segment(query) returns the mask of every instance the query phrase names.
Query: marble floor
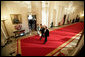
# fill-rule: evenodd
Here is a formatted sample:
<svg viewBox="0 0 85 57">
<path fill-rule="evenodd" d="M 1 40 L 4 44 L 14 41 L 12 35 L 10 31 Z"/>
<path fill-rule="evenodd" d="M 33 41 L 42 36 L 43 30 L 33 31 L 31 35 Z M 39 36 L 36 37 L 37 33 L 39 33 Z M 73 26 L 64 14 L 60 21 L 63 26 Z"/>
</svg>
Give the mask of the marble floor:
<svg viewBox="0 0 85 57">
<path fill-rule="evenodd" d="M 10 38 L 11 42 L 6 45 L 4 45 L 6 46 L 2 48 L 1 46 L 1 56 L 16 56 L 17 52 L 17 41 L 18 39 L 27 38 L 25 37 L 36 35 L 37 33 L 38 32 L 34 31 L 30 33 L 32 34 L 30 35 L 31 34 L 26 34 L 26 35 L 21 37 L 15 38 L 14 37 Z M 68 52 L 70 56 L 72 51 L 73 52 L 75 48 L 73 48 L 77 45 L 75 43 L 79 42 L 78 41 L 78 39 L 74 40 L 73 39 L 72 43 L 71 43 L 61 50 L 60 52 L 65 52 L 68 57 Z M 57 27 L 49 28 L 49 31 L 60 28 L 65 26 L 69 26 L 68 25 L 65 25 Z M 57 56 L 55 55 L 59 53 L 59 52 L 57 53 L 53 56 Z M 70 50 L 69 52 L 67 51 Z M 71 25 L 70 23 L 69 25 Z M 69 47 L 69 48 L 68 49 L 68 47 Z"/>
</svg>

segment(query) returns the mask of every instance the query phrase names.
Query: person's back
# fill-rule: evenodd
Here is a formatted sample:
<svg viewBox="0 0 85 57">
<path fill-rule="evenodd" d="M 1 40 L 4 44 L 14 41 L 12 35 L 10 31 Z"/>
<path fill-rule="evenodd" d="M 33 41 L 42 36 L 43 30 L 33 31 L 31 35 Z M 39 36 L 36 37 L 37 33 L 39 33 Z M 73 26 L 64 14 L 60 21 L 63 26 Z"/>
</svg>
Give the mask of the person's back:
<svg viewBox="0 0 85 57">
<path fill-rule="evenodd" d="M 75 19 L 73 19 L 72 22 L 73 24 L 75 21 Z"/>
<path fill-rule="evenodd" d="M 45 40 L 43 44 L 45 44 L 47 42 L 47 38 L 49 35 L 49 31 L 45 25 Z"/>
<path fill-rule="evenodd" d="M 45 36 L 49 36 L 49 31 L 50 30 L 46 29 Z"/>
<path fill-rule="evenodd" d="M 42 27 L 42 33 L 44 33 L 45 28 Z"/>
</svg>

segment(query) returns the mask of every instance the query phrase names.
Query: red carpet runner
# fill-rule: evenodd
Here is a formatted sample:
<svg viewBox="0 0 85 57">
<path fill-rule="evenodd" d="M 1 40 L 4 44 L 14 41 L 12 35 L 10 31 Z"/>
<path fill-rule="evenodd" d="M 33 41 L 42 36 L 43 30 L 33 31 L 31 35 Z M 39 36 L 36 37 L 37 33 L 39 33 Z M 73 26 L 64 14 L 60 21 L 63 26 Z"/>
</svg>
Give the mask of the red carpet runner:
<svg viewBox="0 0 85 57">
<path fill-rule="evenodd" d="M 51 52 L 52 51 L 57 48 L 64 43 L 70 39 L 84 29 L 84 23 L 79 22 L 62 28 L 56 29 L 52 31 L 51 30 L 49 34 L 50 36 L 49 35 L 48 40 L 46 44 L 43 44 L 44 40 L 44 37 L 42 40 L 38 40 L 41 38 L 37 35 L 33 36 L 23 39 L 20 40 L 20 45 L 21 43 L 20 47 L 21 45 L 21 56 L 44 56 Z M 18 49 L 19 49 L 19 48 L 18 47 Z"/>
</svg>

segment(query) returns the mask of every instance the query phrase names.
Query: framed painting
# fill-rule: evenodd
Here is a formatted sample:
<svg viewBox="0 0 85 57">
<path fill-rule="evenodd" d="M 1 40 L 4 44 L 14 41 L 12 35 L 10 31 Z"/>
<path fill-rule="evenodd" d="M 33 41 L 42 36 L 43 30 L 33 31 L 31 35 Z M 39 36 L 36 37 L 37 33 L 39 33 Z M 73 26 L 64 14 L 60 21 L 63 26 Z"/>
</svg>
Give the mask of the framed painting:
<svg viewBox="0 0 85 57">
<path fill-rule="evenodd" d="M 11 16 L 12 23 L 14 24 L 18 24 L 22 23 L 22 21 L 21 14 L 13 14 L 9 15 Z"/>
</svg>

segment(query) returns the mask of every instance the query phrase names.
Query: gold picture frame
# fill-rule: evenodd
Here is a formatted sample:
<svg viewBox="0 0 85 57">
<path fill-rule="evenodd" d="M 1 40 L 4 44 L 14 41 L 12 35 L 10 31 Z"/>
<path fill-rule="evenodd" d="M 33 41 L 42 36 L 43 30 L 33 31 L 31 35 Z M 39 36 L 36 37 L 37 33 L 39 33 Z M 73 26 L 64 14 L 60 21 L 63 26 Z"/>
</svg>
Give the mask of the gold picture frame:
<svg viewBox="0 0 85 57">
<path fill-rule="evenodd" d="M 21 14 L 10 14 L 12 22 L 12 24 L 21 24 L 22 22 Z"/>
</svg>

